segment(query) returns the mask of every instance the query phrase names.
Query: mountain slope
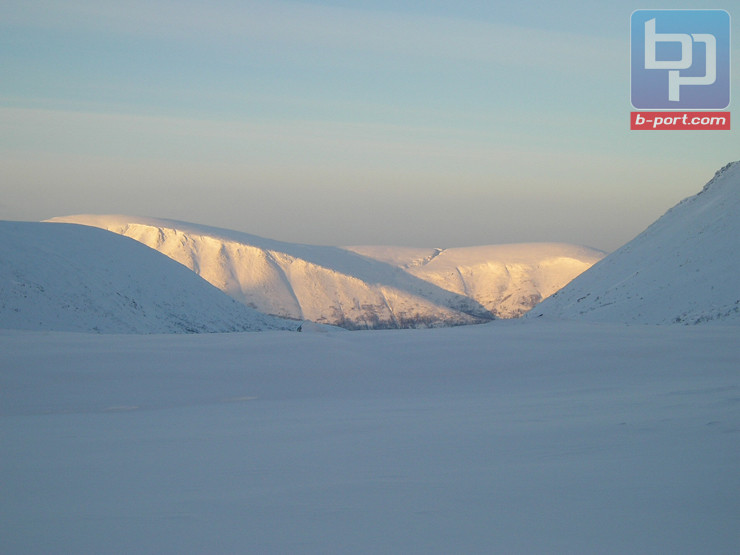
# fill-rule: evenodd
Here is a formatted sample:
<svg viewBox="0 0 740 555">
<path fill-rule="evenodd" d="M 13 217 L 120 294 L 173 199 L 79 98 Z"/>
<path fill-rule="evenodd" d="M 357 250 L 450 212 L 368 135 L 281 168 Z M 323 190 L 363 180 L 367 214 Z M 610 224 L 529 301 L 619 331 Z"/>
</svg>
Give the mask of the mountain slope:
<svg viewBox="0 0 740 555">
<path fill-rule="evenodd" d="M 101 230 L 81 225 L 26 222 L 0 222 L 0 328 L 113 333 L 156 333 L 217 332 L 296 328 L 294 324 L 261 314 L 238 303 L 180 265 L 135 241 Z"/>
<path fill-rule="evenodd" d="M 470 324 L 489 320 L 496 316 L 517 316 L 540 299 L 563 285 L 601 256 L 598 251 L 560 245 L 516 246 L 488 248 L 450 249 L 437 262 L 420 265 L 414 261 L 432 257 L 438 250 L 408 249 L 389 247 L 359 247 L 345 248 L 294 244 L 270 240 L 239 232 L 168 220 L 108 215 L 76 215 L 51 220 L 96 226 L 136 239 L 180 262 L 235 299 L 266 313 L 352 328 L 388 328 Z M 561 266 L 550 264 L 557 259 L 566 260 Z M 518 262 L 522 256 L 527 259 L 527 268 Z M 494 250 L 498 259 L 489 258 Z"/>
<path fill-rule="evenodd" d="M 347 247 L 352 251 L 399 266 L 412 275 L 445 289 L 473 299 L 498 318 L 512 318 L 521 316 L 544 298 L 552 294 L 603 257 L 603 253 L 594 249 L 561 243 L 531 243 L 523 244 L 494 245 L 445 249 L 405 249 L 394 247 Z"/>
<path fill-rule="evenodd" d="M 740 162 L 735 162 L 720 169 L 701 192 L 680 202 L 633 240 L 601 261 L 540 305 L 528 317 L 544 317 L 632 323 L 662 324 L 675 323 L 694 324 L 709 321 L 740 322 Z"/>
</svg>

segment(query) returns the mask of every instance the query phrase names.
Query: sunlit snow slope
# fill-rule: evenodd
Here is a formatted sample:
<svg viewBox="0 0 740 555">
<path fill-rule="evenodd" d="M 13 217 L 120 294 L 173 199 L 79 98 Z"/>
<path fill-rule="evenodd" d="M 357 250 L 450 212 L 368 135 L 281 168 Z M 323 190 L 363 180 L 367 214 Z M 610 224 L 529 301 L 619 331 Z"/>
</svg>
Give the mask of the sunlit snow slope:
<svg viewBox="0 0 740 555">
<path fill-rule="evenodd" d="M 26 222 L 0 222 L 0 328 L 113 333 L 159 333 L 240 331 L 297 327 L 297 324 L 261 314 L 238 303 L 205 281 L 163 255 L 129 239 L 101 230 L 81 225 Z"/>
<path fill-rule="evenodd" d="M 354 252 L 401 267 L 408 273 L 445 289 L 473 299 L 498 318 L 510 318 L 519 317 L 545 298 L 551 295 L 603 257 L 603 252 L 591 248 L 559 243 L 528 243 L 441 249 L 417 249 L 393 247 L 348 247 Z"/>
<path fill-rule="evenodd" d="M 294 244 L 270 240 L 239 232 L 168 220 L 109 215 L 76 215 L 51 220 L 95 226 L 133 238 L 180 262 L 238 301 L 266 313 L 352 328 L 388 328 L 472 324 L 498 317 L 517 317 L 601 258 L 601 251 L 559 244 L 514 245 L 461 249 L 410 249 L 391 247 L 359 247 L 345 248 Z"/>
<path fill-rule="evenodd" d="M 740 162 L 735 162 L 720 169 L 701 192 L 679 203 L 633 240 L 604 259 L 536 308 L 526 317 L 547 317 L 610 322 L 664 324 L 674 323 L 695 324 L 711 321 L 740 322 Z"/>
</svg>

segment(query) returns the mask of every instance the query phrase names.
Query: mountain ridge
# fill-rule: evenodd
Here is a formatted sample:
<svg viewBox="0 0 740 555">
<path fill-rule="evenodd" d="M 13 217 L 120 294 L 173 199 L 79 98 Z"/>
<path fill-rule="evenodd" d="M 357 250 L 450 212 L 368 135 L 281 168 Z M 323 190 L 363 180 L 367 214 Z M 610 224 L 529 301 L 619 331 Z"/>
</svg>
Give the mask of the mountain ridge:
<svg viewBox="0 0 740 555">
<path fill-rule="evenodd" d="M 96 226 L 133 238 L 173 258 L 240 302 L 269 314 L 341 326 L 351 329 L 445 326 L 479 323 L 499 317 L 518 317 L 542 298 L 549 295 L 601 257 L 601 251 L 558 244 L 528 244 L 524 246 L 498 246 L 498 256 L 509 248 L 509 257 L 517 248 L 531 251 L 524 261 L 478 260 L 478 264 L 468 263 L 489 247 L 454 249 L 420 249 L 392 247 L 332 247 L 280 242 L 236 231 L 171 220 L 115 215 L 73 215 L 49 220 Z M 415 254 L 421 252 L 427 260 L 422 269 L 412 267 Z M 581 258 L 562 264 L 552 264 L 553 259 L 569 260 L 574 256 Z M 439 259 L 451 260 L 452 266 L 440 263 Z"/>
</svg>

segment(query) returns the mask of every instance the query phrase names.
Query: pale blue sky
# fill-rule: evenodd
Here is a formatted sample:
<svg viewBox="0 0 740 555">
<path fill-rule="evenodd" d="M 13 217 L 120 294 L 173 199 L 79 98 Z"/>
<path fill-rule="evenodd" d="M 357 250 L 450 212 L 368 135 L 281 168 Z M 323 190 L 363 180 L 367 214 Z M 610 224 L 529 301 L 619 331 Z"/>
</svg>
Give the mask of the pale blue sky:
<svg viewBox="0 0 740 555">
<path fill-rule="evenodd" d="M 629 17 L 634 8 L 717 8 L 713 2 L 536 2 L 452 1 L 168 2 L 159 0 L 34 2 L 4 1 L 0 18 L 0 219 L 39 219 L 75 213 L 124 213 L 172 218 L 231 228 L 286 241 L 329 244 L 389 244 L 443 247 L 525 241 L 564 241 L 613 250 L 634 236 L 677 201 L 699 190 L 719 167 L 740 157 L 738 132 L 629 132 Z M 737 28 L 733 29 L 733 98 L 739 89 Z"/>
</svg>

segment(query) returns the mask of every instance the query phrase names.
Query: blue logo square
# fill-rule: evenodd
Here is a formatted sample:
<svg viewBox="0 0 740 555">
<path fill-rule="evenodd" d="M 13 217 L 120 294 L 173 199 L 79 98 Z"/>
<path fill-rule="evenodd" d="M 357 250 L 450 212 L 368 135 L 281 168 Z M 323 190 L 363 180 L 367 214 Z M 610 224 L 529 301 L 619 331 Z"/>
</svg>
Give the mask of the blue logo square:
<svg viewBox="0 0 740 555">
<path fill-rule="evenodd" d="M 636 109 L 677 109 L 681 110 L 704 109 L 724 109 L 730 105 L 730 14 L 724 10 L 636 10 L 631 17 L 631 104 Z"/>
</svg>

